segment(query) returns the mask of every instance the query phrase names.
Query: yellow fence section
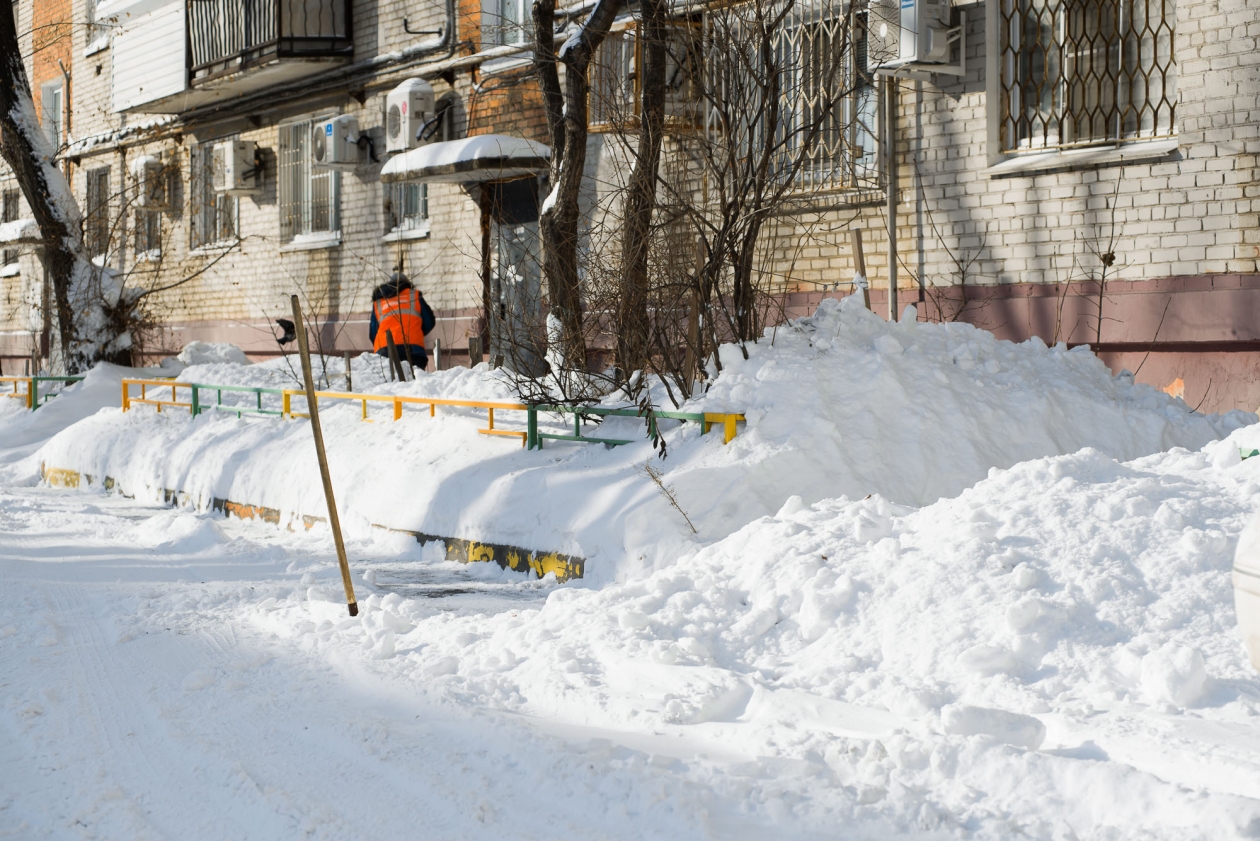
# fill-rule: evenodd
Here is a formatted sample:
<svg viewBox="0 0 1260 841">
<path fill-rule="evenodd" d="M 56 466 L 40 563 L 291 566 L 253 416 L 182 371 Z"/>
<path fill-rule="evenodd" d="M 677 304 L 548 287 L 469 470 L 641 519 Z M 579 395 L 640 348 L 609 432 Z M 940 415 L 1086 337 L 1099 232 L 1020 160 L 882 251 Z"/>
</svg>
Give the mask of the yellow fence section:
<svg viewBox="0 0 1260 841">
<path fill-rule="evenodd" d="M 632 443 L 628 440 L 590 437 L 582 434 L 580 423 L 583 415 L 610 416 L 637 416 L 637 410 L 594 407 L 534 406 L 518 403 L 397 395 L 380 395 L 346 392 L 320 391 L 314 393 L 317 401 L 349 401 L 360 403 L 360 417 L 367 422 L 373 420 L 369 415 L 369 404 L 383 404 L 389 407 L 393 421 L 401 419 L 407 405 L 428 406 L 430 416 L 435 416 L 438 407 L 484 409 L 487 413 L 487 425 L 477 430 L 480 434 L 518 438 L 523 446 L 541 448 L 544 439 L 608 444 L 612 446 Z M 242 413 L 278 415 L 289 418 L 309 416 L 293 409 L 293 396 L 306 397 L 303 389 L 276 389 L 239 386 L 221 386 L 182 382 L 166 379 L 123 379 L 122 384 L 122 410 L 127 411 L 134 405 L 153 405 L 160 413 L 164 407 L 186 408 L 195 416 L 203 411 L 215 408 Z M 722 427 L 724 442 L 728 443 L 737 436 L 736 424 L 745 420 L 744 414 L 657 411 L 656 418 L 699 422 L 703 434 L 712 426 Z M 560 434 L 539 430 L 538 412 L 568 413 L 573 415 L 573 434 Z M 526 430 L 496 428 L 496 411 L 525 412 Z M 222 391 L 255 393 L 257 407 L 221 405 Z M 262 407 L 263 394 L 280 395 L 281 410 Z M 205 391 L 218 391 L 220 404 L 205 405 L 199 395 Z M 180 389 L 186 390 L 187 400 L 181 400 Z M 655 435 L 655 420 L 651 420 L 651 433 Z"/>
<path fill-rule="evenodd" d="M 488 426 L 477 430 L 480 434 L 519 437 L 524 447 L 527 435 L 525 431 L 499 429 L 495 427 L 495 411 L 528 411 L 529 407 L 525 404 L 406 396 L 374 395 L 346 392 L 315 392 L 316 400 L 345 400 L 356 401 L 361 404 L 361 418 L 369 421 L 369 403 L 384 403 L 392 406 L 392 420 L 402 419 L 404 405 L 428 405 L 430 416 L 435 416 L 437 406 L 444 406 L 486 409 L 488 414 Z M 305 391 L 301 389 L 285 389 L 282 393 L 282 414 L 286 417 L 307 417 L 307 414 L 292 411 L 291 404 L 294 395 L 305 396 Z"/>
<path fill-rule="evenodd" d="M 28 410 L 33 409 L 33 393 L 31 377 L 17 376 L 0 376 L 0 383 L 11 383 L 11 390 L 3 392 L 5 397 L 19 399 L 23 400 Z M 18 389 L 19 384 L 25 384 L 25 391 L 19 391 Z"/>
<path fill-rule="evenodd" d="M 182 402 L 177 399 L 177 389 L 181 388 L 191 390 L 194 384 L 162 379 L 123 379 L 121 385 L 122 397 L 121 406 L 123 412 L 128 411 L 133 404 L 153 405 L 159 413 L 164 406 L 193 409 L 191 399 L 187 402 Z M 149 396 L 147 391 L 151 388 L 170 389 L 170 399 L 168 400 Z M 140 396 L 136 397 L 131 394 L 132 385 L 140 387 Z"/>
</svg>

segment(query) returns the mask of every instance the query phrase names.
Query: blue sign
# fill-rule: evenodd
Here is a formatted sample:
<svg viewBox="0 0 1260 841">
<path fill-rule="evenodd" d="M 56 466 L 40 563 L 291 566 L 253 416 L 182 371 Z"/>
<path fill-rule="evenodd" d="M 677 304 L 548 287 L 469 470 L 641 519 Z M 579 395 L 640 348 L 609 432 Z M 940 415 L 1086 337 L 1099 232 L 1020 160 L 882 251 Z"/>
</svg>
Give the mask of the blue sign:
<svg viewBox="0 0 1260 841">
<path fill-rule="evenodd" d="M 327 123 L 325 127 L 325 134 L 330 137 L 332 133 L 333 128 L 331 123 Z"/>
</svg>

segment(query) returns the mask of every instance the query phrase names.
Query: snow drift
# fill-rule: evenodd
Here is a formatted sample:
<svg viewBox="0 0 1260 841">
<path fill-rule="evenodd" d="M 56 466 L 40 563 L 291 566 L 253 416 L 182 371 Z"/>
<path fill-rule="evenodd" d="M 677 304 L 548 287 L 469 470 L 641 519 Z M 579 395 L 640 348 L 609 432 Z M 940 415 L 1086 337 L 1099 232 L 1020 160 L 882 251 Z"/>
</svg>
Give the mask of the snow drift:
<svg viewBox="0 0 1260 841">
<path fill-rule="evenodd" d="M 829 498 L 877 495 L 892 503 L 920 505 L 958 494 L 995 468 L 1090 447 L 1112 458 L 1129 459 L 1179 446 L 1197 448 L 1256 418 L 1244 412 L 1208 417 L 1149 387 L 1116 377 L 1087 349 L 1048 348 L 1038 340 L 1013 345 L 965 324 L 887 323 L 850 301 L 825 301 L 814 316 L 770 331 L 745 361 L 736 347 L 722 347 L 723 372 L 688 410 L 745 411 L 747 427 L 729 446 L 691 426 L 665 425 L 670 455 L 661 466 L 677 500 L 699 532 L 696 536 L 638 468 L 654 456 L 647 441 L 611 450 L 583 444 L 549 444 L 543 453 L 521 451 L 507 441 L 476 434 L 484 416 L 476 410 L 441 410 L 435 419 L 421 413 L 398 422 L 360 423 L 357 406 L 332 405 L 324 413 L 333 480 L 351 530 L 376 523 L 451 537 L 493 541 L 587 557 L 588 574 L 600 579 L 659 566 L 696 545 L 719 539 L 799 496 L 805 506 Z M 104 410 L 52 439 L 37 456 L 46 464 L 114 477 L 132 494 L 179 488 L 205 504 L 214 496 L 301 513 L 321 512 L 323 501 L 307 423 L 208 415 L 196 419 L 141 407 L 129 413 Z M 507 383 L 483 366 L 425 375 L 408 384 L 386 384 L 380 358 L 365 355 L 353 365 L 358 390 L 471 399 L 512 399 Z M 187 368 L 180 378 L 194 382 L 296 385 L 291 358 L 250 366 L 220 363 Z M 612 419 L 607 425 L 636 438 L 643 428 L 636 419 Z M 323 379 L 340 388 L 341 361 L 329 360 Z"/>
</svg>

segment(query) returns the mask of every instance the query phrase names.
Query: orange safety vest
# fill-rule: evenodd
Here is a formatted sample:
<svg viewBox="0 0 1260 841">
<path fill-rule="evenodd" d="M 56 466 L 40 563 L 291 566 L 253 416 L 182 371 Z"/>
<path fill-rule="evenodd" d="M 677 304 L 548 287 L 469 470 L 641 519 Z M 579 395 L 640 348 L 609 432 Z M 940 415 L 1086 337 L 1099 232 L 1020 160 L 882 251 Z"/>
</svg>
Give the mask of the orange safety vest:
<svg viewBox="0 0 1260 841">
<path fill-rule="evenodd" d="M 379 299 L 372 305 L 379 325 L 373 348 L 375 353 L 387 347 L 387 336 L 393 334 L 395 345 L 425 346 L 421 309 L 421 297 L 419 292 L 413 289 L 407 289 L 395 297 Z"/>
</svg>

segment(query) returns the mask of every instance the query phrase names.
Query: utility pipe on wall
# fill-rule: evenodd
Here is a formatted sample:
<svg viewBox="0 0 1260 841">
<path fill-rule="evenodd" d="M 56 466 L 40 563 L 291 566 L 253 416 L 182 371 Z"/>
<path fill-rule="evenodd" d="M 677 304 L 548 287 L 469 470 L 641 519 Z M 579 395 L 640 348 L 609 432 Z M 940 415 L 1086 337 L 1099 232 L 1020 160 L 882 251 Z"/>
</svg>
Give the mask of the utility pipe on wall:
<svg viewBox="0 0 1260 841">
<path fill-rule="evenodd" d="M 889 308 L 888 321 L 896 321 L 898 317 L 898 307 L 897 286 L 898 279 L 896 227 L 897 187 L 896 130 L 897 106 L 897 82 L 893 76 L 885 76 L 885 118 L 884 122 L 885 134 L 884 140 L 887 186 L 886 224 L 888 233 L 888 273 L 889 277 L 888 304 Z"/>
</svg>

